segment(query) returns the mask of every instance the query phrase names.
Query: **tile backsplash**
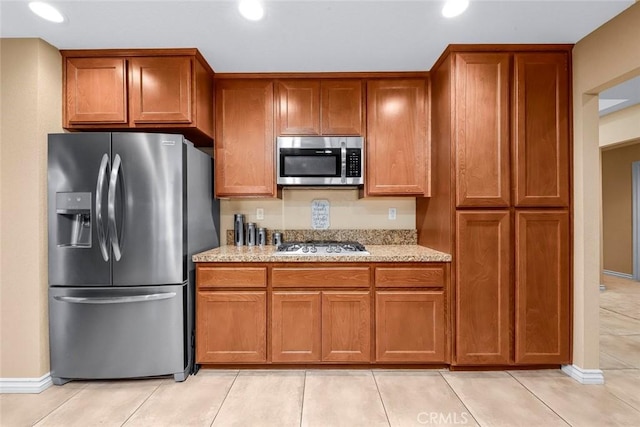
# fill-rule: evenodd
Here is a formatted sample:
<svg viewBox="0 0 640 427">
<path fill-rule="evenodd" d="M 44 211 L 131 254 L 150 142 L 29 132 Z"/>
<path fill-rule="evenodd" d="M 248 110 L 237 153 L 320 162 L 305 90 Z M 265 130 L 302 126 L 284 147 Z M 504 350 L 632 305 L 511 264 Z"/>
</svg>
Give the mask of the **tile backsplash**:
<svg viewBox="0 0 640 427">
<path fill-rule="evenodd" d="M 393 230 L 415 229 L 415 197 L 392 197 L 358 198 L 358 189 L 295 189 L 285 188 L 282 192 L 282 199 L 237 199 L 221 200 L 221 236 L 225 236 L 228 230 L 233 230 L 233 214 L 244 213 L 246 222 L 256 222 L 258 226 L 273 230 L 305 230 L 312 229 L 312 200 L 327 200 L 329 204 L 329 230 L 355 229 L 370 230 L 376 229 Z M 264 219 L 257 219 L 255 211 L 259 208 L 264 209 Z M 395 208 L 396 220 L 389 220 L 389 208 Z"/>
</svg>

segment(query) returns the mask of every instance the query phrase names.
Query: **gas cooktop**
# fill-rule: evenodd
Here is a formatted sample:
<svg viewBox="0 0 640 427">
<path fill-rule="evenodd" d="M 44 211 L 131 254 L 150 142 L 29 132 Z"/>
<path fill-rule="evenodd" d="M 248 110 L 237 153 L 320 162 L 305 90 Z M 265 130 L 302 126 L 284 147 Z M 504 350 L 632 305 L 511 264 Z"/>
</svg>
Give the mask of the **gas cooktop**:
<svg viewBox="0 0 640 427">
<path fill-rule="evenodd" d="M 287 242 L 280 244 L 274 254 L 277 255 L 299 255 L 322 256 L 351 255 L 371 255 L 363 245 L 354 241 L 299 241 L 297 242 Z"/>
</svg>

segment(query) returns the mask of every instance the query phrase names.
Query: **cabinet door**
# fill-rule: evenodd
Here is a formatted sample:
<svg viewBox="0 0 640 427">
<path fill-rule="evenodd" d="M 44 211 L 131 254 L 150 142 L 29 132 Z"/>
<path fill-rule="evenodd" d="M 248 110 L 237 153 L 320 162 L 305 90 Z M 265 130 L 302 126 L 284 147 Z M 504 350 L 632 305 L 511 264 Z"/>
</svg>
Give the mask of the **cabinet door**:
<svg viewBox="0 0 640 427">
<path fill-rule="evenodd" d="M 278 90 L 279 106 L 278 113 L 279 117 L 278 124 L 278 135 L 320 135 L 320 80 L 299 79 L 298 80 L 282 80 L 278 82 Z"/>
<path fill-rule="evenodd" d="M 570 354 L 571 337 L 570 332 L 570 282 L 569 215 L 567 211 L 522 211 L 516 213 L 516 266 L 515 281 L 516 285 L 515 342 L 515 362 L 522 364 L 564 364 L 571 363 Z"/>
<path fill-rule="evenodd" d="M 335 362 L 370 362 L 370 339 L 371 331 L 370 292 L 322 292 L 322 361 Z"/>
<path fill-rule="evenodd" d="M 366 182 L 367 195 L 424 195 L 427 189 L 427 166 L 428 158 L 427 119 L 425 102 L 427 93 L 426 80 L 418 79 L 402 80 L 370 80 L 367 84 L 367 111 Z"/>
<path fill-rule="evenodd" d="M 321 83 L 321 113 L 320 118 L 322 135 L 363 135 L 363 115 L 364 111 L 363 107 L 362 88 L 363 84 L 361 80 L 323 80 Z"/>
<path fill-rule="evenodd" d="M 481 211 L 479 212 L 457 212 L 456 274 L 455 341 L 455 362 L 460 365 L 477 365 L 508 364 L 510 357 L 510 316 L 511 260 L 510 215 L 508 211 Z"/>
<path fill-rule="evenodd" d="M 566 207 L 569 203 L 569 162 L 570 150 L 569 135 L 570 121 L 568 56 L 564 53 L 523 53 L 515 55 L 514 144 L 514 154 L 515 206 L 528 206 Z"/>
<path fill-rule="evenodd" d="M 131 75 L 130 98 L 131 117 L 132 125 L 154 123 L 192 123 L 192 69 L 190 57 L 136 57 L 131 59 Z"/>
<path fill-rule="evenodd" d="M 445 362 L 445 338 L 444 297 L 442 291 L 432 292 L 406 291 L 378 291 L 376 295 L 376 361 L 385 362 Z"/>
<path fill-rule="evenodd" d="M 509 140 L 509 92 L 510 58 L 509 54 L 469 53 L 455 55 L 455 124 L 453 137 L 455 141 L 456 206 L 508 207 L 510 203 Z"/>
<path fill-rule="evenodd" d="M 127 109 L 126 105 L 127 97 L 126 78 L 125 74 L 126 70 L 125 59 L 121 58 L 67 58 L 65 63 L 64 112 L 65 128 L 77 124 L 127 124 Z"/>
<path fill-rule="evenodd" d="M 217 197 L 252 196 L 275 197 L 274 148 L 273 128 L 274 124 L 273 107 L 273 82 L 269 80 L 220 80 L 216 82 L 216 120 L 215 159 L 216 173 L 215 188 Z"/>
<path fill-rule="evenodd" d="M 196 363 L 266 362 L 266 292 L 262 291 L 258 292 L 213 292 L 201 291 L 197 293 L 196 308 Z"/>
<path fill-rule="evenodd" d="M 272 324 L 271 335 L 272 362 L 319 362 L 321 358 L 321 301 L 320 292 L 273 292 L 272 297 L 271 320 Z"/>
</svg>

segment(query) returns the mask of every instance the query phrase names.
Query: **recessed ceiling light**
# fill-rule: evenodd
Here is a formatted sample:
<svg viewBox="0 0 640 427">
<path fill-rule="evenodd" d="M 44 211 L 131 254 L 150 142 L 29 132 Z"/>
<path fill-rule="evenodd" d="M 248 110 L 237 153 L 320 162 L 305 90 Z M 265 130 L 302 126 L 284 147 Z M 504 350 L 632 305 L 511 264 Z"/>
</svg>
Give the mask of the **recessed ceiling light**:
<svg viewBox="0 0 640 427">
<path fill-rule="evenodd" d="M 46 3 L 42 2 L 30 2 L 29 7 L 33 13 L 46 20 L 56 23 L 61 23 L 65 21 L 64 17 L 57 9 L 50 5 Z"/>
<path fill-rule="evenodd" d="M 461 14 L 468 8 L 469 4 L 469 0 L 447 0 L 442 10 L 442 14 L 444 17 L 451 18 L 457 16 Z"/>
<path fill-rule="evenodd" d="M 260 0 L 240 0 L 239 6 L 238 8 L 243 17 L 249 20 L 256 21 L 261 20 L 264 15 L 264 9 Z"/>
</svg>

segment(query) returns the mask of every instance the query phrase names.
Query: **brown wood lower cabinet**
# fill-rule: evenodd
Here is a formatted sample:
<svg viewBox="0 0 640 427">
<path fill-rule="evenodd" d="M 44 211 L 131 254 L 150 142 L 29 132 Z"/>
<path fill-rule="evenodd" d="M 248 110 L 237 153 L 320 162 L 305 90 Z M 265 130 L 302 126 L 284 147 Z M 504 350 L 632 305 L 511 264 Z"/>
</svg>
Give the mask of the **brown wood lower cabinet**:
<svg viewBox="0 0 640 427">
<path fill-rule="evenodd" d="M 376 362 L 443 362 L 445 358 L 445 334 L 444 291 L 377 291 L 376 296 Z"/>
<path fill-rule="evenodd" d="M 266 362 L 266 291 L 241 291 L 217 292 L 198 291 L 196 305 L 196 363 L 205 363 Z"/>
<path fill-rule="evenodd" d="M 456 268 L 455 363 L 462 365 L 505 365 L 509 363 L 511 345 L 510 312 L 511 278 L 511 261 L 510 214 L 508 210 L 496 210 L 494 211 L 472 211 L 457 212 L 457 244 L 456 251 L 458 255 Z"/>
<path fill-rule="evenodd" d="M 370 358 L 370 292 L 300 292 L 292 291 L 290 292 L 273 292 L 272 299 L 271 331 L 272 335 L 272 362 L 368 362 Z"/>
<path fill-rule="evenodd" d="M 371 325 L 370 304 L 370 292 L 322 292 L 322 360 L 334 362 L 368 362 L 370 358 L 370 329 Z"/>
<path fill-rule="evenodd" d="M 570 329 L 570 286 L 569 215 L 567 211 L 560 210 L 516 211 L 516 224 L 515 323 L 515 364 L 566 364 L 571 362 L 570 349 L 571 336 Z"/>
<path fill-rule="evenodd" d="M 449 266 L 445 263 L 251 263 L 208 263 L 196 264 L 196 364 L 233 364 L 242 363 L 265 364 L 331 364 L 446 363 L 450 360 L 445 302 L 449 280 Z"/>
<path fill-rule="evenodd" d="M 271 348 L 273 362 L 317 362 L 321 360 L 321 292 L 273 292 L 272 297 L 271 320 L 272 327 L 271 331 L 272 335 Z"/>
</svg>

